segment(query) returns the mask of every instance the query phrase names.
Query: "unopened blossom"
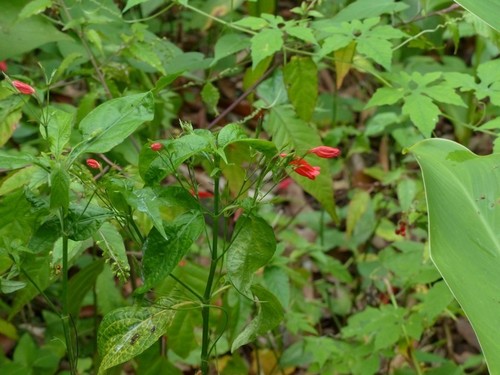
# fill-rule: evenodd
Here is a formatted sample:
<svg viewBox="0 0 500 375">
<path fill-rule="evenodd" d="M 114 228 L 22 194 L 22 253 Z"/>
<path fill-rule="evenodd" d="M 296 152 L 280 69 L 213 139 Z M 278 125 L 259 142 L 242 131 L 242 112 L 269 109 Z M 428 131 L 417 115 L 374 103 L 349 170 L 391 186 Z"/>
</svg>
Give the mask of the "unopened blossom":
<svg viewBox="0 0 500 375">
<path fill-rule="evenodd" d="M 319 146 L 309 150 L 308 153 L 312 153 L 322 158 L 334 158 L 340 156 L 341 152 L 340 149 L 332 147 L 326 146 Z"/>
<path fill-rule="evenodd" d="M 290 166 L 292 166 L 294 171 L 300 175 L 301 175 L 309 179 L 314 180 L 320 173 L 320 167 L 318 166 L 313 166 L 308 163 L 305 159 L 301 158 L 296 158 L 289 163 Z"/>
<path fill-rule="evenodd" d="M 153 143 L 152 143 L 150 147 L 151 150 L 156 152 L 161 150 L 163 147 L 163 145 L 161 143 L 157 142 Z"/>
<path fill-rule="evenodd" d="M 0 71 L 6 72 L 7 70 L 7 63 L 4 61 L 0 61 Z"/>
<path fill-rule="evenodd" d="M 196 196 L 201 199 L 209 198 L 213 198 L 214 196 L 214 194 L 210 192 L 206 191 L 202 191 L 198 190 L 198 192 L 195 192 L 192 188 L 190 191 L 191 195 L 196 197 Z"/>
<path fill-rule="evenodd" d="M 89 168 L 96 169 L 101 169 L 101 165 L 100 164 L 97 160 L 89 158 L 89 159 L 86 160 L 86 163 Z"/>
<path fill-rule="evenodd" d="M 17 80 L 13 80 L 12 83 L 13 87 L 14 87 L 21 93 L 27 95 L 31 95 L 35 93 L 35 89 L 31 86 L 28 84 Z"/>
</svg>

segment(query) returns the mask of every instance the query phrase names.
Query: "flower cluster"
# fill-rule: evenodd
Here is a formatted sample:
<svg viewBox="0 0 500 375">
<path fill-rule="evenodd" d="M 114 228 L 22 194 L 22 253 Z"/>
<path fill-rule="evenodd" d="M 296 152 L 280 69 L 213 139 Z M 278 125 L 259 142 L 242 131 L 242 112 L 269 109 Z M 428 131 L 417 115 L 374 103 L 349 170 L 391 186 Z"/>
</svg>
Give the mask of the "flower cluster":
<svg viewBox="0 0 500 375">
<path fill-rule="evenodd" d="M 309 179 L 314 180 L 320 173 L 320 166 L 313 166 L 304 159 L 300 157 L 295 157 L 287 164 L 292 167 L 295 172 Z M 340 156 L 341 152 L 338 148 L 331 147 L 327 146 L 318 146 L 307 151 L 308 154 L 314 154 L 322 158 L 334 158 Z M 285 157 L 289 155 L 286 154 L 280 154 L 281 157 Z"/>
</svg>

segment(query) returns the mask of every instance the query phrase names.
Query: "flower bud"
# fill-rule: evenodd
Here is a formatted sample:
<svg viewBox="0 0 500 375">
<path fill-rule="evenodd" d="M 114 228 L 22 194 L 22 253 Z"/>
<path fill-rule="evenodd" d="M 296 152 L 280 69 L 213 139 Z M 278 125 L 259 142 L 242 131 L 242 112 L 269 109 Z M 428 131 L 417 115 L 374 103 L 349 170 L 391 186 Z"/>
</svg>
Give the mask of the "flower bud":
<svg viewBox="0 0 500 375">
<path fill-rule="evenodd" d="M 96 169 L 101 169 L 101 165 L 100 164 L 97 160 L 93 159 L 88 159 L 87 158 L 86 163 L 89 168 Z"/>
<path fill-rule="evenodd" d="M 35 93 L 35 89 L 31 86 L 30 85 L 23 82 L 17 80 L 13 80 L 12 83 L 13 87 L 15 87 L 21 94 L 30 95 L 34 94 Z"/>
<path fill-rule="evenodd" d="M 163 145 L 161 143 L 157 142 L 153 143 L 152 143 L 150 147 L 151 150 L 156 152 L 161 150 L 163 147 Z"/>
</svg>

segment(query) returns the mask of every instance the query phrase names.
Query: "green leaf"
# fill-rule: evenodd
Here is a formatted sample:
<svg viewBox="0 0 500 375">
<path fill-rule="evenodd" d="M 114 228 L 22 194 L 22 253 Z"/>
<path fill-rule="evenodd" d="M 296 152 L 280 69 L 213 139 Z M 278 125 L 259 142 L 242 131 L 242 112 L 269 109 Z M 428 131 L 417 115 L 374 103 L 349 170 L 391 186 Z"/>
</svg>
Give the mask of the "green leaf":
<svg viewBox="0 0 500 375">
<path fill-rule="evenodd" d="M 201 92 L 201 96 L 203 100 L 203 101 L 207 106 L 210 113 L 218 114 L 217 105 L 219 101 L 220 97 L 220 95 L 219 91 L 211 82 L 207 82 L 203 87 Z"/>
<path fill-rule="evenodd" d="M 232 283 L 239 292 L 245 295 L 249 296 L 254 274 L 258 269 L 267 264 L 274 254 L 276 247 L 276 241 L 273 230 L 265 220 L 259 217 L 253 216 L 242 216 L 237 222 L 234 232 L 236 236 L 227 253 L 227 269 L 228 275 Z"/>
<path fill-rule="evenodd" d="M 11 95 L 2 99 L 0 103 L 0 146 L 3 146 L 9 140 L 16 129 L 19 122 L 22 116 L 22 112 L 21 110 L 24 104 L 22 96 L 18 95 Z"/>
<path fill-rule="evenodd" d="M 40 13 L 44 11 L 47 8 L 52 6 L 52 0 L 34 0 L 25 5 L 19 14 L 19 19 L 22 19 L 27 18 Z"/>
<path fill-rule="evenodd" d="M 124 279 L 128 276 L 130 268 L 127 257 L 123 239 L 116 227 L 108 222 L 104 222 L 93 236 L 97 246 L 99 246 L 103 251 L 106 258 L 111 260 L 112 267 L 115 274 Z"/>
<path fill-rule="evenodd" d="M 142 3 L 149 1 L 150 0 L 127 0 L 127 3 L 125 7 L 122 12 L 124 13 L 133 7 Z"/>
<path fill-rule="evenodd" d="M 347 238 L 350 238 L 356 226 L 369 207 L 370 201 L 370 196 L 365 190 L 357 189 L 354 194 L 349 203 L 347 212 L 346 225 L 346 234 Z"/>
<path fill-rule="evenodd" d="M 81 305 L 86 295 L 95 285 L 97 278 L 103 269 L 104 261 L 103 259 L 94 260 L 94 261 L 82 269 L 73 277 L 68 281 L 68 288 L 71 292 L 68 297 L 69 314 L 74 317 L 78 316 L 78 314 Z"/>
<path fill-rule="evenodd" d="M 101 226 L 103 222 L 113 216 L 112 212 L 98 206 L 91 204 L 70 204 L 69 211 L 67 217 L 67 223 L 68 227 L 67 230 L 69 238 L 75 241 L 82 241 L 91 237 L 97 230 Z"/>
<path fill-rule="evenodd" d="M 57 28 L 42 16 L 37 15 L 24 19 L 18 19 L 18 16 L 28 2 L 27 0 L 20 0 L 16 1 L 8 0 L 0 0 L 0 25 L 3 25 L 0 29 L 0 61 L 32 50 L 50 42 L 66 40 L 72 40 L 69 36 L 57 30 Z"/>
<path fill-rule="evenodd" d="M 47 127 L 48 136 L 48 140 L 50 144 L 50 148 L 53 154 L 60 155 L 63 151 L 71 136 L 72 124 L 74 120 L 74 114 L 69 113 L 61 110 L 55 110 L 51 115 L 50 120 Z"/>
<path fill-rule="evenodd" d="M 309 43 L 317 45 L 318 43 L 313 33 L 312 29 L 304 26 L 292 26 L 290 27 L 286 27 L 285 29 L 286 33 L 293 37 L 294 37 L 307 43 Z"/>
<path fill-rule="evenodd" d="M 282 48 L 283 44 L 283 36 L 281 31 L 277 29 L 264 29 L 254 36 L 252 37 L 251 42 L 252 68 L 255 69 L 259 63 L 267 57 L 272 56 Z"/>
<path fill-rule="evenodd" d="M 242 139 L 247 139 L 248 137 L 240 124 L 232 123 L 234 124 L 228 124 L 223 127 L 219 132 L 217 136 L 217 144 L 219 148 L 223 149 L 232 143 Z"/>
<path fill-rule="evenodd" d="M 403 98 L 406 92 L 401 88 L 397 89 L 384 87 L 377 89 L 377 90 L 370 99 L 364 108 L 369 108 L 375 106 L 386 105 L 390 105 L 394 104 Z"/>
<path fill-rule="evenodd" d="M 278 149 L 294 149 L 298 155 L 304 155 L 311 147 L 320 146 L 322 142 L 317 132 L 312 129 L 308 124 L 298 118 L 290 107 L 282 106 L 276 106 L 271 109 L 268 117 L 266 117 L 264 124 L 265 129 L 272 135 L 274 142 Z M 318 200 L 333 219 L 337 221 L 332 180 L 329 170 L 329 164 L 327 160 L 311 156 L 306 156 L 305 159 L 313 165 L 321 167 L 321 174 L 313 181 L 292 172 L 290 175 L 304 190 Z"/>
<path fill-rule="evenodd" d="M 50 197 L 50 208 L 53 209 L 62 208 L 64 212 L 67 212 L 69 205 L 69 195 L 70 177 L 67 171 L 60 166 L 56 166 L 56 167 L 52 169 L 50 177 L 51 188 Z"/>
<path fill-rule="evenodd" d="M 294 56 L 284 68 L 284 80 L 287 86 L 288 97 L 293 105 L 298 116 L 305 121 L 309 121 L 310 120 L 315 109 L 318 93 L 318 68 L 314 61 L 309 57 L 300 57 Z"/>
<path fill-rule="evenodd" d="M 438 107 L 433 103 L 431 99 L 423 95 L 417 94 L 411 94 L 405 98 L 405 102 L 402 109 L 403 114 L 407 114 L 415 125 L 422 133 L 426 137 L 430 137 L 433 130 L 438 120 L 438 117 L 441 113 Z"/>
<path fill-rule="evenodd" d="M 80 154 L 84 152 L 89 153 L 103 153 L 108 151 L 125 140 L 130 135 L 141 125 L 145 122 L 153 119 L 154 113 L 154 99 L 152 93 L 148 92 L 142 94 L 138 94 L 110 100 L 99 106 L 87 115 L 81 122 L 79 127 L 84 139 L 83 143 L 73 149 L 70 160 L 73 161 Z"/>
<path fill-rule="evenodd" d="M 254 30 L 259 30 L 267 26 L 268 22 L 262 18 L 250 16 L 251 17 L 246 17 L 233 23 L 233 24 L 241 27 L 248 28 Z"/>
<path fill-rule="evenodd" d="M 398 12 L 409 7 L 408 4 L 396 2 L 395 0 L 379 0 L 375 1 L 369 0 L 357 0 L 344 8 L 333 17 L 334 22 L 342 22 L 378 16 L 384 14 Z"/>
<path fill-rule="evenodd" d="M 163 149 L 159 152 L 152 151 L 149 147 L 144 147 L 141 151 L 139 159 L 139 171 L 144 181 L 149 185 L 151 185 L 159 182 L 167 175 L 174 172 L 181 164 L 191 157 L 201 153 L 210 149 L 213 143 L 215 143 L 214 137 L 211 132 L 207 131 L 195 130 L 195 132 L 173 140 L 162 141 Z"/>
<path fill-rule="evenodd" d="M 5 169 L 18 169 L 26 166 L 30 164 L 32 160 L 32 156 L 26 153 L 11 151 L 6 151 L 0 150 L 0 168 Z"/>
<path fill-rule="evenodd" d="M 276 327 L 284 318 L 284 312 L 282 306 L 274 295 L 263 287 L 259 285 L 254 285 L 251 289 L 254 296 L 257 300 L 258 311 L 257 315 L 244 329 L 236 338 L 233 342 L 231 348 L 231 352 L 233 352 L 240 347 L 255 340 L 259 336 Z"/>
<path fill-rule="evenodd" d="M 20 187 L 28 185 L 32 178 L 34 173 L 36 172 L 38 168 L 34 166 L 29 166 L 13 173 L 12 173 L 2 180 L 0 187 L 0 196 L 7 194 L 15 190 L 20 188 Z"/>
<path fill-rule="evenodd" d="M 114 366 L 127 361 L 135 357 L 147 349 L 156 342 L 159 338 L 165 334 L 172 321 L 175 314 L 175 310 L 167 308 L 149 307 L 125 307 L 113 311 L 105 316 L 99 327 L 98 336 L 98 349 L 102 359 L 98 374 L 104 374 L 106 370 Z"/>
<path fill-rule="evenodd" d="M 230 34 L 226 34 L 219 38 L 216 43 L 214 49 L 214 59 L 211 65 L 213 65 L 218 61 L 228 56 L 235 54 L 240 51 L 245 49 L 250 48 L 251 43 L 249 38 L 241 34 L 231 33 Z"/>
<path fill-rule="evenodd" d="M 195 310 L 186 310 L 178 309 L 168 331 L 169 348 L 176 354 L 182 358 L 186 359 L 192 351 L 196 349 L 198 346 L 195 335 L 195 322 L 196 317 L 193 315 L 199 313 Z"/>
<path fill-rule="evenodd" d="M 430 251 L 432 260 L 469 318 L 478 338 L 491 374 L 500 373 L 500 344 L 498 340 L 500 323 L 500 308 L 498 297 L 500 293 L 500 233 L 497 228 L 500 221 L 500 204 L 499 200 L 500 176 L 498 169 L 500 162 L 500 154 L 478 156 L 459 144 L 443 139 L 432 139 L 422 141 L 410 148 L 421 168 L 426 192 L 429 218 Z"/>
<path fill-rule="evenodd" d="M 165 232 L 163 227 L 163 223 L 160 210 L 160 198 L 158 193 L 150 187 L 147 187 L 142 189 L 137 189 L 127 196 L 127 202 L 134 208 L 141 212 L 145 213 L 152 221 L 154 226 L 165 239 L 167 239 L 167 236 Z"/>
<path fill-rule="evenodd" d="M 151 230 L 144 244 L 143 251 L 143 263 L 144 285 L 136 290 L 137 293 L 144 293 L 167 277 L 174 269 L 189 250 L 194 241 L 200 236 L 204 229 L 205 224 L 202 215 L 198 212 L 188 212 L 176 218 L 172 223 L 163 225 L 166 234 L 166 238 L 161 235 L 155 227 Z"/>
<path fill-rule="evenodd" d="M 500 0 L 483 0 L 479 2 L 475 0 L 453 0 L 457 3 L 481 19 L 489 25 L 498 31 L 500 31 L 500 20 L 498 16 L 500 13 Z"/>
<path fill-rule="evenodd" d="M 335 51 L 334 54 L 335 64 L 336 82 L 336 86 L 338 90 L 342 85 L 343 81 L 345 77 L 348 73 L 352 66 L 352 62 L 355 54 L 356 48 L 356 42 L 352 42 L 345 47 Z"/>
</svg>

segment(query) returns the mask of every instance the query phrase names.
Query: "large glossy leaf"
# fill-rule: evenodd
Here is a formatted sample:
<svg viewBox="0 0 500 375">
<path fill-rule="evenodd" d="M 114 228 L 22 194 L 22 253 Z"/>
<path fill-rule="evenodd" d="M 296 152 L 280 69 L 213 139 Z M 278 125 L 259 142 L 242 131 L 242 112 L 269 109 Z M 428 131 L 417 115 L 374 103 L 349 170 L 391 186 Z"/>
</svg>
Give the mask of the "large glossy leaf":
<svg viewBox="0 0 500 375">
<path fill-rule="evenodd" d="M 485 22 L 498 31 L 500 31 L 500 0 L 480 0 L 482 1 L 474 0 L 455 0 L 455 2 L 459 4 L 466 9 L 475 15 L 480 18 Z"/>
<path fill-rule="evenodd" d="M 107 369 L 131 359 L 135 357 L 144 351 L 156 342 L 167 330 L 175 314 L 175 310 L 167 308 L 149 307 L 125 307 L 113 311 L 105 316 L 99 328 L 98 335 L 98 349 L 102 359 L 98 374 L 104 374 Z"/>
<path fill-rule="evenodd" d="M 238 219 L 234 232 L 236 236 L 227 253 L 227 269 L 229 277 L 234 286 L 243 294 L 250 296 L 250 288 L 252 284 L 253 274 L 270 260 L 274 253 L 276 248 L 276 241 L 272 227 L 263 219 L 259 217 L 253 217 L 245 216 Z"/>
<path fill-rule="evenodd" d="M 152 93 L 148 92 L 110 100 L 99 106 L 87 115 L 81 122 L 79 127 L 84 139 L 82 143 L 73 150 L 71 161 L 80 154 L 84 152 L 107 152 L 122 142 L 142 124 L 153 119 L 154 113 L 154 99 Z"/>
<path fill-rule="evenodd" d="M 500 374 L 500 342 L 498 338 L 500 334 L 500 164 L 500 154 L 477 156 L 464 147 L 449 140 L 433 139 L 421 141 L 409 149 L 415 155 L 422 170 L 428 205 L 431 258 L 470 320 L 479 340 L 491 374 Z"/>
</svg>

